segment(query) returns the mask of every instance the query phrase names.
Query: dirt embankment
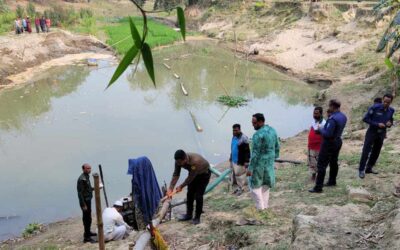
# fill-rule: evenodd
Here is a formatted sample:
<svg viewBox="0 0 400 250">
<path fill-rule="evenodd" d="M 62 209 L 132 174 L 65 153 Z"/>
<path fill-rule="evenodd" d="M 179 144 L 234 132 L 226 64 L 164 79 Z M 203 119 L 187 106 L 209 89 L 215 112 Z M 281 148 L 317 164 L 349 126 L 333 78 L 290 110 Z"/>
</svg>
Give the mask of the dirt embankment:
<svg viewBox="0 0 400 250">
<path fill-rule="evenodd" d="M 88 58 L 104 57 L 111 54 L 104 43 L 93 37 L 73 34 L 64 30 L 53 29 L 51 33 L 39 34 L 34 33 L 18 35 L 11 34 L 0 37 L 0 88 L 8 87 L 25 81 L 36 74 L 40 74 L 40 70 L 43 70 L 54 65 L 67 64 L 73 61 Z M 58 59 L 55 61 L 51 60 Z"/>
</svg>

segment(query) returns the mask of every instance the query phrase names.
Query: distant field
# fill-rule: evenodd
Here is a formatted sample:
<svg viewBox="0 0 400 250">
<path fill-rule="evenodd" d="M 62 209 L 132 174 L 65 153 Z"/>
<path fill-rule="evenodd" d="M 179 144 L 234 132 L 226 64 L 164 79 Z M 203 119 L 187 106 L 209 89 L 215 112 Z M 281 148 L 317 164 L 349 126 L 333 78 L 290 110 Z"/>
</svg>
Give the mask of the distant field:
<svg viewBox="0 0 400 250">
<path fill-rule="evenodd" d="M 113 26 L 112 24 L 104 28 L 106 33 L 108 37 L 107 42 L 108 44 L 113 46 L 118 52 L 118 53 L 123 54 L 128 51 L 133 44 L 133 40 L 130 37 L 130 33 L 129 18 L 124 18 L 117 21 Z M 146 40 L 151 47 L 155 47 L 159 46 L 173 43 L 173 42 L 181 39 L 180 33 L 167 26 L 163 24 L 150 19 L 148 22 L 148 36 Z M 142 33 L 142 29 L 143 23 L 142 18 L 138 17 L 134 17 L 134 22 L 138 29 L 140 34 Z M 123 41 L 123 39 L 127 39 Z"/>
</svg>

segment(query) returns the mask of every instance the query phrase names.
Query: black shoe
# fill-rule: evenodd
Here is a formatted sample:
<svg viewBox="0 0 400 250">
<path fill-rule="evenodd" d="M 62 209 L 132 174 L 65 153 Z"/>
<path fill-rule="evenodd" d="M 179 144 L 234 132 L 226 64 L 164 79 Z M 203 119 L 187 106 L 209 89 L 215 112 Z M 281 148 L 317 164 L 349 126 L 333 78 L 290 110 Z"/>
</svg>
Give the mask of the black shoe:
<svg viewBox="0 0 400 250">
<path fill-rule="evenodd" d="M 365 177 L 365 172 L 363 171 L 359 171 L 359 178 L 364 179 Z"/>
<path fill-rule="evenodd" d="M 378 174 L 378 172 L 372 169 L 368 170 L 366 170 L 365 173 L 368 174 Z"/>
<path fill-rule="evenodd" d="M 192 219 L 192 216 L 187 214 L 184 215 L 179 218 L 178 217 L 178 221 L 188 221 Z"/>
<path fill-rule="evenodd" d="M 323 186 L 330 187 L 336 186 L 336 183 L 328 183 L 330 182 L 327 183 Z"/>
<path fill-rule="evenodd" d="M 83 243 L 95 243 L 97 242 L 93 239 L 89 237 L 90 238 L 84 238 Z"/>
<path fill-rule="evenodd" d="M 312 193 L 322 193 L 323 192 L 322 189 L 318 189 L 314 187 L 315 188 L 310 189 L 309 192 Z"/>
<path fill-rule="evenodd" d="M 97 233 L 91 232 L 90 232 L 89 236 L 92 237 L 93 236 L 97 236 Z"/>
<path fill-rule="evenodd" d="M 200 218 L 195 218 L 192 220 L 192 224 L 194 225 L 196 225 L 200 224 Z"/>
</svg>

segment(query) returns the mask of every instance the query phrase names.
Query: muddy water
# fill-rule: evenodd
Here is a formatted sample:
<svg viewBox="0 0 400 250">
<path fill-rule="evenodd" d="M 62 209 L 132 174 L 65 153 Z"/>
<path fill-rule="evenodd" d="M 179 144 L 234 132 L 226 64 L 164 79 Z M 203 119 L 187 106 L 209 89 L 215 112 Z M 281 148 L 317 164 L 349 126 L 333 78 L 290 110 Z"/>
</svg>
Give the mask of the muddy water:
<svg viewBox="0 0 400 250">
<path fill-rule="evenodd" d="M 240 123 L 245 134 L 252 136 L 251 115 L 257 112 L 265 113 L 267 122 L 276 128 L 281 138 L 292 136 L 308 127 L 312 106 L 309 101 L 315 92 L 306 85 L 293 80 L 262 65 L 236 59 L 233 54 L 213 44 L 197 42 L 168 48 L 154 52 L 157 76 L 157 88 L 153 87 L 146 74 L 143 65 L 139 65 L 137 74 L 133 76 L 130 69 L 111 89 L 103 91 L 115 68 L 108 62 L 101 62 L 98 68 L 90 69 L 84 66 L 70 66 L 51 69 L 23 87 L 0 92 L 0 201 L 0 239 L 18 235 L 29 222 L 49 222 L 80 214 L 76 192 L 76 180 L 81 171 L 80 166 L 85 162 L 91 163 L 96 172 L 98 163 L 103 165 L 108 197 L 112 201 L 130 192 L 130 177 L 126 175 L 128 159 L 146 155 L 153 162 L 160 184 L 165 180 L 169 181 L 173 165 L 173 152 L 179 148 L 204 154 L 213 164 L 228 159 L 230 151 L 231 127 L 233 123 Z M 233 95 L 242 95 L 250 100 L 247 106 L 239 108 L 228 108 L 216 102 L 217 97 L 226 93 Z M 204 131 L 200 133 L 196 132 L 190 113 L 191 111 Z M 183 95 L 179 84 L 181 80 L 189 93 L 187 97 Z M 162 63 L 166 63 L 173 68 L 169 71 Z M 7 220 L 2 216 L 16 216 Z M 179 75 L 181 79 L 176 79 L 172 73 Z"/>
</svg>

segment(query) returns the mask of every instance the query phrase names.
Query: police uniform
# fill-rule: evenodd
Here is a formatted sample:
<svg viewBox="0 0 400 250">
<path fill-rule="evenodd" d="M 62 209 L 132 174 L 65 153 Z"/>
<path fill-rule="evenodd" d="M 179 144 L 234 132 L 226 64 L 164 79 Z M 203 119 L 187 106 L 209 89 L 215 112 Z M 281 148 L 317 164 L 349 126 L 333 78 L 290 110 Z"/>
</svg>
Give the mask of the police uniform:
<svg viewBox="0 0 400 250">
<path fill-rule="evenodd" d="M 80 206 L 82 210 L 82 217 L 84 228 L 84 238 L 86 239 L 90 238 L 91 234 L 90 229 L 92 221 L 91 212 L 91 202 L 93 195 L 93 187 L 91 186 L 89 174 L 83 173 L 82 173 L 78 179 L 77 184 L 77 190 Z M 85 212 L 83 208 L 86 204 L 87 209 Z"/>
<path fill-rule="evenodd" d="M 330 165 L 330 171 L 329 176 L 328 185 L 336 185 L 336 179 L 338 172 L 338 158 L 342 145 L 342 141 L 341 137 L 347 122 L 347 118 L 342 112 L 338 111 L 331 114 L 323 128 L 319 130 L 323 138 L 323 140 L 320 151 L 318 159 L 317 168 L 318 172 L 317 175 L 316 184 L 314 190 L 321 192 L 322 190 L 327 166 Z"/>
<path fill-rule="evenodd" d="M 183 187 L 188 186 L 187 197 L 187 215 L 191 218 L 193 215 L 193 208 L 194 200 L 196 200 L 196 207 L 195 218 L 200 219 L 203 207 L 203 198 L 205 191 L 210 179 L 211 173 L 209 169 L 210 165 L 208 161 L 204 159 L 201 155 L 194 153 L 187 153 L 188 163 L 184 166 L 179 166 L 175 163 L 175 169 L 172 180 L 171 179 L 170 189 L 173 190 L 180 176 L 181 168 L 183 168 L 189 171 L 188 177 L 185 180 L 179 187 Z"/>
<path fill-rule="evenodd" d="M 366 133 L 362 154 L 360 161 L 359 170 L 361 172 L 365 170 L 370 173 L 378 158 L 386 135 L 386 123 L 390 121 L 393 125 L 393 117 L 395 110 L 389 106 L 386 110 L 383 104 L 375 104 L 369 108 L 363 119 L 365 123 L 369 124 L 369 127 Z M 385 124 L 385 128 L 379 128 L 379 123 Z"/>
</svg>

